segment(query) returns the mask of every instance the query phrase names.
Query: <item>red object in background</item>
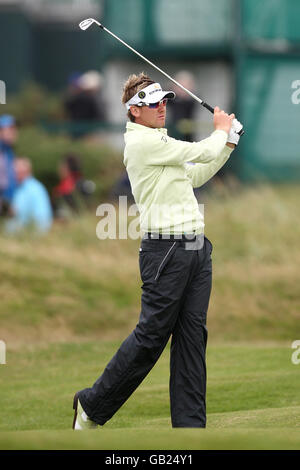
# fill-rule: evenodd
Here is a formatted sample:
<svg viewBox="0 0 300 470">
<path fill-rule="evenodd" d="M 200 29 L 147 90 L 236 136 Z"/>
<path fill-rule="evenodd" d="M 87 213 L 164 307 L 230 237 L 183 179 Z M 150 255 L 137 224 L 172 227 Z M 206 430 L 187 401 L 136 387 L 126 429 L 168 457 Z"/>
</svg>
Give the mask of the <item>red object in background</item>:
<svg viewBox="0 0 300 470">
<path fill-rule="evenodd" d="M 76 181 L 72 175 L 68 175 L 60 181 L 60 183 L 56 186 L 55 186 L 53 191 L 56 196 L 62 196 L 72 194 L 76 187 Z"/>
<path fill-rule="evenodd" d="M 79 160 L 77 156 L 73 154 L 68 154 L 60 164 L 58 172 L 60 180 L 57 186 L 54 187 L 53 192 L 54 197 L 61 197 L 68 196 L 72 195 L 76 188 L 78 181 L 80 181 L 82 177 L 80 169 Z"/>
</svg>

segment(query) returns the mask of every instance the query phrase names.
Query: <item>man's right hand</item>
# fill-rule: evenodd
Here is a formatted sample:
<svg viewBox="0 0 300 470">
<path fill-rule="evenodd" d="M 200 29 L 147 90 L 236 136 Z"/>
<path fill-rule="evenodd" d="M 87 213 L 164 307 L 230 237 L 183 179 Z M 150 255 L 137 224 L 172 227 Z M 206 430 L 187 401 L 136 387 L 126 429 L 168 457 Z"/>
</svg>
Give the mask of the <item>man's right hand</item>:
<svg viewBox="0 0 300 470">
<path fill-rule="evenodd" d="M 221 111 L 219 107 L 215 107 L 214 110 L 214 124 L 215 130 L 224 130 L 228 135 L 232 126 L 232 121 L 234 120 L 235 116 L 234 114 L 229 115 L 222 110 Z"/>
</svg>

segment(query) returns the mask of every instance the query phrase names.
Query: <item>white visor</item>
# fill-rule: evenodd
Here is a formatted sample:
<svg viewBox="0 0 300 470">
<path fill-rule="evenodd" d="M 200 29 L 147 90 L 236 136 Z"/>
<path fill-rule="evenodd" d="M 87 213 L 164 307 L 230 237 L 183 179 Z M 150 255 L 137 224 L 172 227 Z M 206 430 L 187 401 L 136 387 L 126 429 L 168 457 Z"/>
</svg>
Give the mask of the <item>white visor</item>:
<svg viewBox="0 0 300 470">
<path fill-rule="evenodd" d="M 173 99 L 177 96 L 173 91 L 162 91 L 161 85 L 158 83 L 154 83 L 144 88 L 138 92 L 126 103 L 127 110 L 129 110 L 132 105 L 140 106 L 144 103 L 149 104 L 156 103 L 164 99 L 164 98 Z"/>
</svg>

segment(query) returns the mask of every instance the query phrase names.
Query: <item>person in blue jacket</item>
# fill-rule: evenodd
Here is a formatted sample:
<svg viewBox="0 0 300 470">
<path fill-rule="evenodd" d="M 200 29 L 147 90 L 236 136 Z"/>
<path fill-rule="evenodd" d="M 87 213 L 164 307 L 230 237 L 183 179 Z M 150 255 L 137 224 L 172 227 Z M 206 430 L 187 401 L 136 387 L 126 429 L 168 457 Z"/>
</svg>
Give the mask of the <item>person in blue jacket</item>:
<svg viewBox="0 0 300 470">
<path fill-rule="evenodd" d="M 27 228 L 33 228 L 36 232 L 45 233 L 50 229 L 53 221 L 52 210 L 49 196 L 46 189 L 42 183 L 32 176 L 32 169 L 30 160 L 27 158 L 15 158 L 14 165 L 15 172 L 18 185 L 11 202 L 11 212 L 12 218 L 6 223 L 6 231 L 9 233 L 15 233 Z"/>
<path fill-rule="evenodd" d="M 1 211 L 2 204 L 10 204 L 16 189 L 16 181 L 14 169 L 14 152 L 13 147 L 17 139 L 18 135 L 15 118 L 10 115 L 2 115 L 0 118 L 0 213 Z"/>
</svg>

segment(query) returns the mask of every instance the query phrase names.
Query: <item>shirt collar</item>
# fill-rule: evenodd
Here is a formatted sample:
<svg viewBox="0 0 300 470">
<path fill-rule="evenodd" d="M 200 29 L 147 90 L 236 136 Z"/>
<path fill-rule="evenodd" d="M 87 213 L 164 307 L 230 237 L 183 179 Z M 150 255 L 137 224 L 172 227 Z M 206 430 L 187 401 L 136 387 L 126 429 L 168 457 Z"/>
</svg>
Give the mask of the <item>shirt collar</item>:
<svg viewBox="0 0 300 470">
<path fill-rule="evenodd" d="M 139 124 L 129 121 L 126 125 L 126 132 L 133 131 L 138 131 L 151 132 L 155 132 L 153 133 L 159 132 L 164 134 L 167 135 L 167 129 L 165 128 L 152 128 Z"/>
</svg>

